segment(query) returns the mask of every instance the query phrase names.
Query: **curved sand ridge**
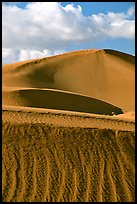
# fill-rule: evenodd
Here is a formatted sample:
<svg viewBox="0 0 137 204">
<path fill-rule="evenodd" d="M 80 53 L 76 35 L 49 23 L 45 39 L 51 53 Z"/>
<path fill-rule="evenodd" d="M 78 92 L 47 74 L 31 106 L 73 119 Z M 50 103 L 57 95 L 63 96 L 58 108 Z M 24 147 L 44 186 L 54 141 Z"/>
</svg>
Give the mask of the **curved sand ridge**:
<svg viewBox="0 0 137 204">
<path fill-rule="evenodd" d="M 3 66 L 2 73 L 3 90 L 2 97 L 2 195 L 3 202 L 44 202 L 48 201 L 69 202 L 135 202 L 135 131 L 134 108 L 134 57 L 121 52 L 106 50 L 88 50 L 63 54 L 58 56 L 40 59 L 31 60 Z M 128 112 L 120 115 L 121 109 Z M 112 116 L 112 110 L 116 115 Z"/>
<path fill-rule="evenodd" d="M 106 50 L 89 50 L 73 52 L 65 54 L 47 58 L 38 59 L 20 63 L 8 65 L 4 65 L 3 69 L 2 78 L 3 87 L 15 87 L 38 88 L 47 88 L 68 91 L 88 96 L 92 98 L 98 99 L 116 106 L 123 109 L 125 111 L 134 111 L 134 104 L 135 76 L 134 78 L 135 70 L 134 57 L 127 54 L 105 49 Z"/>
<path fill-rule="evenodd" d="M 64 110 L 82 112 L 111 115 L 123 113 L 123 111 L 119 108 L 112 105 L 96 99 L 89 97 L 68 92 L 56 90 L 48 89 L 38 89 L 34 88 L 29 89 L 25 89 L 15 90 L 11 90 L 3 91 L 2 104 L 6 105 L 15 106 L 31 107 L 40 108 L 55 109 L 60 110 Z"/>
<path fill-rule="evenodd" d="M 114 130 L 119 131 L 119 130 L 124 131 L 129 131 L 134 132 L 135 130 L 135 119 L 128 116 L 128 118 L 109 116 L 104 115 L 75 112 L 69 111 L 65 111 L 49 109 L 29 108 L 26 107 L 4 106 L 2 111 L 2 120 L 5 124 L 5 122 L 13 124 L 40 124 L 53 125 L 59 127 L 67 127 L 94 128 L 105 129 L 105 128 Z"/>
</svg>

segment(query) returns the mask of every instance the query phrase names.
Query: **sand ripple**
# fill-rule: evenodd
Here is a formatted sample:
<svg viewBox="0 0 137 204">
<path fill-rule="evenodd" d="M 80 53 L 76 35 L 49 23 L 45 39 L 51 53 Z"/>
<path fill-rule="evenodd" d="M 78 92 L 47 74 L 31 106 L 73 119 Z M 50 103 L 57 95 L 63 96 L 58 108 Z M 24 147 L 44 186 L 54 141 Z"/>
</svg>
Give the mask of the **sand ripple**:
<svg viewBox="0 0 137 204">
<path fill-rule="evenodd" d="M 117 131 L 104 129 L 69 127 L 56 127 L 43 124 L 15 124 L 3 123 L 3 175 L 2 183 L 3 197 L 3 202 L 12 202 L 16 201 L 21 202 L 41 202 L 48 201 L 69 202 L 73 201 L 108 202 L 129 202 L 134 201 L 135 192 L 134 187 L 135 180 L 134 177 L 134 166 L 135 162 L 134 153 L 134 141 L 135 137 L 134 132 L 122 131 Z"/>
</svg>

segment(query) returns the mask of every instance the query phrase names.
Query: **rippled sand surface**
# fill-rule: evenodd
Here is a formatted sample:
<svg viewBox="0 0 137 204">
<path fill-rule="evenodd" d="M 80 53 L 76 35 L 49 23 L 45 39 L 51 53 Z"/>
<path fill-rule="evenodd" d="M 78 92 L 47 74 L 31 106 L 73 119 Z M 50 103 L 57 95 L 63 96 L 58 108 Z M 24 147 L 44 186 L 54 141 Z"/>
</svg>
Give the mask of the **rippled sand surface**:
<svg viewBox="0 0 137 204">
<path fill-rule="evenodd" d="M 51 201 L 69 202 L 74 201 L 108 202 L 106 201 L 126 202 L 135 201 L 135 159 L 134 157 L 135 145 L 134 141 L 135 137 L 134 132 L 130 131 L 117 131 L 109 129 L 86 128 L 72 127 L 56 127 L 52 125 L 40 124 L 13 124 L 5 122 L 3 125 L 3 143 L 2 147 L 3 155 L 3 164 L 2 173 L 3 177 L 2 181 L 3 201 L 10 202 L 16 201 L 20 202 Z"/>
</svg>

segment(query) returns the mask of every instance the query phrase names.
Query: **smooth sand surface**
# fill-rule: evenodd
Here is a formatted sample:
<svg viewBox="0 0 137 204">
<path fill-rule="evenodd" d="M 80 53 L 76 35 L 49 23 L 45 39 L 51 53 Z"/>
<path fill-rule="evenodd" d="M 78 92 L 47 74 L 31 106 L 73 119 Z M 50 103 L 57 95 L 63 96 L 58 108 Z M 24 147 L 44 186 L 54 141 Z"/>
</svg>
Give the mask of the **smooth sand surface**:
<svg viewBox="0 0 137 204">
<path fill-rule="evenodd" d="M 2 174 L 2 198 L 3 202 L 52 202 L 56 201 L 63 202 L 131 202 L 135 201 L 135 113 L 134 102 L 135 98 L 134 94 L 135 84 L 134 78 L 135 72 L 135 60 L 134 56 L 112 50 L 105 49 L 103 50 L 85 50 L 72 52 L 56 56 L 19 62 L 14 64 L 3 65 L 2 70 Z"/>
<path fill-rule="evenodd" d="M 8 90 L 3 92 L 3 98 L 2 102 L 4 105 L 17 106 L 29 107 L 42 108 L 54 109 L 63 110 L 75 111 L 82 112 L 93 113 L 110 115 L 123 113 L 122 109 L 97 99 L 77 94 L 54 90 L 44 89 L 21 89 L 19 90 Z"/>
<path fill-rule="evenodd" d="M 134 57 L 123 53 L 122 58 L 120 52 L 113 51 L 109 50 L 86 50 L 84 51 L 79 51 L 56 56 L 52 57 L 33 60 L 31 61 L 8 65 L 5 65 L 2 70 L 2 81 L 3 87 L 15 87 L 38 88 L 47 88 L 68 91 L 76 93 L 85 95 L 93 98 L 98 99 L 124 109 L 124 111 L 133 111 L 134 107 L 135 93 L 134 95 L 135 87 L 135 70 Z"/>
</svg>

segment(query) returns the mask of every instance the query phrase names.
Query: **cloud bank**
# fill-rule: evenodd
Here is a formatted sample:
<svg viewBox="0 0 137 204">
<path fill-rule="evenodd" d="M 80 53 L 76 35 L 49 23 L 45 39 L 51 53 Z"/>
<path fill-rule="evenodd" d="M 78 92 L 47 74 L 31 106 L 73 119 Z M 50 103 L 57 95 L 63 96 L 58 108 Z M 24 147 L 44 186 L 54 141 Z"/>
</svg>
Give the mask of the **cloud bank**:
<svg viewBox="0 0 137 204">
<path fill-rule="evenodd" d="M 88 16 L 84 16 L 81 5 L 76 7 L 72 4 L 69 4 L 63 7 L 60 2 L 32 2 L 28 3 L 25 9 L 20 8 L 15 4 L 3 4 L 2 11 L 2 57 L 3 63 L 7 63 L 40 57 L 48 56 L 57 54 L 65 52 L 68 46 L 70 47 L 74 45 L 83 45 L 87 43 L 97 42 L 105 39 L 112 38 L 112 39 L 116 38 L 135 39 L 135 23 L 134 16 L 135 10 L 134 6 L 130 7 L 127 13 L 120 13 L 108 12 L 107 14 L 101 13 Z"/>
</svg>

